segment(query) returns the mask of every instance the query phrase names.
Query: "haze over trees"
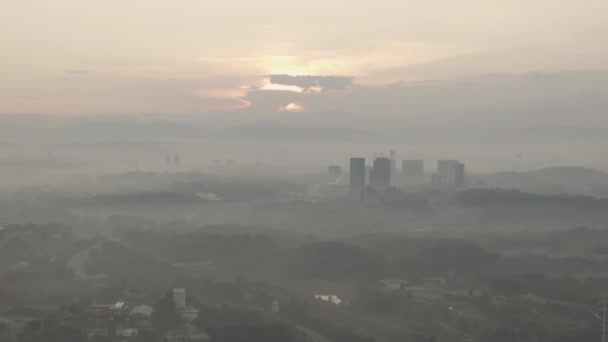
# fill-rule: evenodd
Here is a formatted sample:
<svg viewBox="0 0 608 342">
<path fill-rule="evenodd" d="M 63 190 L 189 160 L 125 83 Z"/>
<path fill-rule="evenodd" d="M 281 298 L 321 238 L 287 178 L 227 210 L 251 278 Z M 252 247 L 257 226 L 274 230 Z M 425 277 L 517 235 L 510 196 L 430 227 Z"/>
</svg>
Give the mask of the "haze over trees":
<svg viewBox="0 0 608 342">
<path fill-rule="evenodd" d="M 23 0 L 2 2 L 0 30 L 0 342 L 598 342 L 607 333 L 608 269 L 608 44 L 608 0 L 549 1 L 425 0 L 231 0 L 213 1 Z"/>
</svg>

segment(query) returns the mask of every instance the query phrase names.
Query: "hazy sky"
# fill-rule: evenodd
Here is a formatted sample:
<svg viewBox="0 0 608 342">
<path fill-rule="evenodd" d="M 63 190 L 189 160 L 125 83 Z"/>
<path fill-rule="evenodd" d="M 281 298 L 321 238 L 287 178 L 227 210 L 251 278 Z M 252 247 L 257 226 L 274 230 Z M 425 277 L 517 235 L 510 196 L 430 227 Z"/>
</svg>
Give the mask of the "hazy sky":
<svg viewBox="0 0 608 342">
<path fill-rule="evenodd" d="M 384 89 L 386 85 L 402 80 L 451 79 L 491 73 L 512 72 L 608 69 L 608 1 L 600 0 L 292 0 L 4 0 L 0 23 L 0 88 L 0 113 L 96 114 L 147 113 L 201 113 L 211 110 L 255 107 L 254 98 L 272 104 L 263 110 L 294 112 L 309 110 L 305 105 L 284 95 L 272 90 L 317 92 L 323 89 L 337 93 L 331 101 L 331 110 L 349 109 L 345 101 L 352 86 Z M 274 79 L 273 85 L 266 76 L 278 74 L 319 76 L 337 75 L 345 78 Z"/>
</svg>

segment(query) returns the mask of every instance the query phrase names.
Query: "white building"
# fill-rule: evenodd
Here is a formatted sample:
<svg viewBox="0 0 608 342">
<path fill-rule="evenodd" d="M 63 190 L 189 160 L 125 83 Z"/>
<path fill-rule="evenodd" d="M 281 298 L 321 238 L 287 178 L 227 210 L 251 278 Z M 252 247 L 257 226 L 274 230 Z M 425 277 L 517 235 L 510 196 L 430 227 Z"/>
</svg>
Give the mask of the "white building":
<svg viewBox="0 0 608 342">
<path fill-rule="evenodd" d="M 190 306 L 180 310 L 180 314 L 182 318 L 183 319 L 191 322 L 192 321 L 196 320 L 198 318 L 199 310 L 193 307 Z"/>
<path fill-rule="evenodd" d="M 323 302 L 333 303 L 334 305 L 338 305 L 342 304 L 343 301 L 336 295 L 317 295 L 316 294 L 315 299 L 319 300 Z"/>
<path fill-rule="evenodd" d="M 186 308 L 186 292 L 184 288 L 174 288 L 173 291 L 173 299 L 177 310 L 182 310 Z"/>
<path fill-rule="evenodd" d="M 280 302 L 276 299 L 272 301 L 271 307 L 271 311 L 274 315 L 275 314 L 279 313 L 280 309 Z"/>
</svg>

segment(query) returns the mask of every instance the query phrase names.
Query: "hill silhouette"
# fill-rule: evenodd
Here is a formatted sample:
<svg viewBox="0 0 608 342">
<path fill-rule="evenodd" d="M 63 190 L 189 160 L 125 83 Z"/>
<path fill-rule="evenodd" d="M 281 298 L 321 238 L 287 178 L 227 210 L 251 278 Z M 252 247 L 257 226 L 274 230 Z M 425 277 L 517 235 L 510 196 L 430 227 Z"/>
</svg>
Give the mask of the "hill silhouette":
<svg viewBox="0 0 608 342">
<path fill-rule="evenodd" d="M 502 172 L 476 176 L 472 178 L 482 181 L 486 187 L 496 188 L 517 189 L 522 191 L 549 195 L 562 194 L 566 193 L 576 195 L 586 195 L 600 197 L 608 197 L 608 173 L 593 169 L 583 167 L 569 166 L 561 166 L 541 169 L 529 172 Z"/>
</svg>

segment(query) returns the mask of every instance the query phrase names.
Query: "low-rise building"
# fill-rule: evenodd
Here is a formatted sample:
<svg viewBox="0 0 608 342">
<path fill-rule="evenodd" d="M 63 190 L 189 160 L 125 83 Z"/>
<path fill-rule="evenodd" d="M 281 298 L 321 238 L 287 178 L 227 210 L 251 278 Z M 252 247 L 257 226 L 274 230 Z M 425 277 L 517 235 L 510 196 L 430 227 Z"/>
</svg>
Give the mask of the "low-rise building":
<svg viewBox="0 0 608 342">
<path fill-rule="evenodd" d="M 146 305 L 140 305 L 133 308 L 130 313 L 131 316 L 138 316 L 146 318 L 150 318 L 154 312 L 154 308 L 150 306 Z"/>
<path fill-rule="evenodd" d="M 197 319 L 198 318 L 199 310 L 191 306 L 188 306 L 183 309 L 178 311 L 180 314 L 182 318 L 183 319 L 187 321 L 193 321 Z"/>
</svg>

